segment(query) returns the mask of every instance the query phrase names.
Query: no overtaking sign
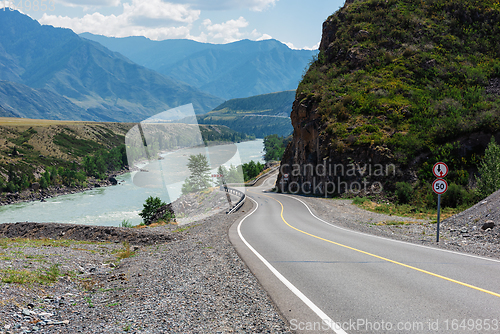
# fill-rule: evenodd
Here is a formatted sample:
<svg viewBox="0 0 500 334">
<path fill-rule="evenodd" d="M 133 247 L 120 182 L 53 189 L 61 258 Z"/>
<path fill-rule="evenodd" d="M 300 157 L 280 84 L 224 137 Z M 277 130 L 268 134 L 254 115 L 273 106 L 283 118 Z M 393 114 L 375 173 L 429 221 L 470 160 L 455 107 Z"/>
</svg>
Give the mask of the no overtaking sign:
<svg viewBox="0 0 500 334">
<path fill-rule="evenodd" d="M 433 174 L 438 178 L 443 178 L 447 175 L 449 170 L 447 165 L 446 164 L 442 162 L 437 162 L 433 167 Z"/>
</svg>

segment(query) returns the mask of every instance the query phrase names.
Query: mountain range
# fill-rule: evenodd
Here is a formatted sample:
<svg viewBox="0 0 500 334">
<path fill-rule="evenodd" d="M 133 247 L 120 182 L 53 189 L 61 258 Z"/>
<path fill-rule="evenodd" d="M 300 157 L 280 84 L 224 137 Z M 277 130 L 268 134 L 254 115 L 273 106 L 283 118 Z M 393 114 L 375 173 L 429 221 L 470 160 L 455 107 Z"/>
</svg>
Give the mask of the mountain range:
<svg viewBox="0 0 500 334">
<path fill-rule="evenodd" d="M 79 36 L 99 43 L 106 47 L 127 57 L 138 64 L 154 70 L 159 73 L 189 84 L 207 93 L 226 99 L 242 98 L 276 92 L 296 89 L 306 68 L 318 51 L 314 50 L 293 50 L 284 44 L 276 40 L 251 41 L 246 40 L 225 44 L 217 44 L 201 43 L 190 40 L 173 40 L 153 41 L 143 37 L 114 38 L 84 33 Z"/>
<path fill-rule="evenodd" d="M 193 103 L 196 114 L 206 113 L 224 101 L 219 98 L 203 92 L 191 86 L 136 64 L 119 53 L 111 51 L 98 43 L 82 38 L 70 30 L 41 25 L 36 21 L 16 11 L 0 11 L 0 98 L 0 115 L 5 116 L 57 119 L 103 121 L 140 121 L 152 115 L 183 104 Z"/>
</svg>

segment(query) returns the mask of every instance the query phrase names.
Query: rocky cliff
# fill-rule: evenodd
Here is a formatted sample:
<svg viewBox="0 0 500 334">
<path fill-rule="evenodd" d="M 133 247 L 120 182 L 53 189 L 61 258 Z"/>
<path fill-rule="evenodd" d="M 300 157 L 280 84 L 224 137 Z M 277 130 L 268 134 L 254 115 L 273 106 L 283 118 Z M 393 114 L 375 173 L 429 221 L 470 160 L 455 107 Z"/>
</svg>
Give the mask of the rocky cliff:
<svg viewBox="0 0 500 334">
<path fill-rule="evenodd" d="M 279 190 L 326 195 L 348 192 L 371 194 L 394 190 L 395 182 L 404 181 L 421 186 L 432 180 L 431 166 L 438 160 L 448 162 L 451 172 L 448 180 L 467 188 L 473 186 L 478 161 L 493 134 L 500 141 L 500 61 L 500 43 L 494 37 L 495 32 L 500 33 L 500 10 L 489 0 L 469 7 L 466 1 L 437 1 L 423 6 L 417 1 L 399 1 L 395 0 L 365 1 L 347 0 L 345 5 L 325 21 L 318 59 L 312 64 L 299 86 L 291 115 L 294 133 L 283 157 L 277 185 Z"/>
</svg>

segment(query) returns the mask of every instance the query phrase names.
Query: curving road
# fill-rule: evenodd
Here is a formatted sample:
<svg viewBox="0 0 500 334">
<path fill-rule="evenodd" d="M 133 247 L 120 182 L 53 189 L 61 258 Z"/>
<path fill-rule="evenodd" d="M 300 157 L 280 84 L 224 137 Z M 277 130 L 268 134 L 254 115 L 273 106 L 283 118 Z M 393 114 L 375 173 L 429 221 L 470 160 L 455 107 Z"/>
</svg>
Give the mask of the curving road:
<svg viewBox="0 0 500 334">
<path fill-rule="evenodd" d="M 298 333 L 319 333 L 323 332 L 348 333 L 500 333 L 500 261 L 426 247 L 369 235 L 341 228 L 317 218 L 299 197 L 267 192 L 274 182 L 274 178 L 268 178 L 258 187 L 252 188 L 246 192 L 254 206 L 250 213 L 230 229 L 230 238 L 242 258 L 259 280 L 288 321 L 292 330 Z"/>
</svg>

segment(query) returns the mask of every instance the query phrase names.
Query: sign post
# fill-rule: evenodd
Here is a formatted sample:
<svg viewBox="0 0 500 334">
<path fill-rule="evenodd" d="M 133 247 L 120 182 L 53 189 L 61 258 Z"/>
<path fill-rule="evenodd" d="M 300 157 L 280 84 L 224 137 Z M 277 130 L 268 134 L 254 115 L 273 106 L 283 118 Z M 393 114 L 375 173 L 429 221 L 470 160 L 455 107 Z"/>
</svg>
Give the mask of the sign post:
<svg viewBox="0 0 500 334">
<path fill-rule="evenodd" d="M 433 167 L 433 173 L 437 178 L 432 185 L 433 191 L 438 195 L 437 214 L 437 231 L 436 242 L 439 242 L 440 226 L 440 209 L 441 195 L 445 193 L 448 188 L 448 184 L 443 178 L 447 175 L 449 170 L 447 165 L 442 162 L 437 162 Z"/>
</svg>

